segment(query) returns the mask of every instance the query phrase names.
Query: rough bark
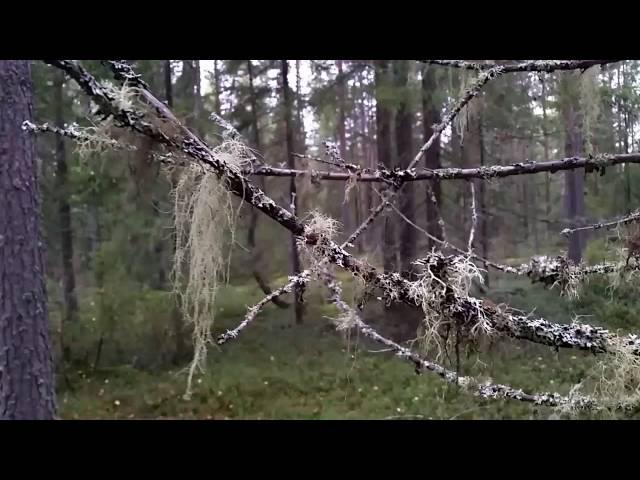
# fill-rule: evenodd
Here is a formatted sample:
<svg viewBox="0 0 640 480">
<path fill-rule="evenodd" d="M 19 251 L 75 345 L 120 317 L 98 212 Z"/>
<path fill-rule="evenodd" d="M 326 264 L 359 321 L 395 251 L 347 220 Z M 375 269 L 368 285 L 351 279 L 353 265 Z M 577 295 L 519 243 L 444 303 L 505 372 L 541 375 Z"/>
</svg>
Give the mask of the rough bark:
<svg viewBox="0 0 640 480">
<path fill-rule="evenodd" d="M 293 147 L 292 108 L 291 96 L 288 79 L 289 68 L 288 67 L 288 60 L 281 60 L 281 69 L 282 93 L 286 146 L 287 164 L 289 168 L 295 168 L 295 158 L 293 155 Z M 304 307 L 302 302 L 303 286 L 297 285 L 294 290 L 295 306 L 295 318 L 296 324 L 302 324 Z M 301 271 L 301 266 L 296 237 L 292 234 L 291 239 L 291 266 L 293 276 L 298 275 Z M 296 187 L 295 177 L 290 178 L 289 192 L 292 210 L 294 215 L 298 215 L 298 201 Z"/>
<path fill-rule="evenodd" d="M 53 419 L 56 414 L 53 359 L 50 339 L 44 265 L 44 244 L 40 229 L 40 194 L 38 184 L 34 139 L 22 130 L 22 123 L 33 119 L 33 91 L 29 61 L 0 61 L 0 201 L 1 207 L 0 226 L 0 419 Z"/>
</svg>

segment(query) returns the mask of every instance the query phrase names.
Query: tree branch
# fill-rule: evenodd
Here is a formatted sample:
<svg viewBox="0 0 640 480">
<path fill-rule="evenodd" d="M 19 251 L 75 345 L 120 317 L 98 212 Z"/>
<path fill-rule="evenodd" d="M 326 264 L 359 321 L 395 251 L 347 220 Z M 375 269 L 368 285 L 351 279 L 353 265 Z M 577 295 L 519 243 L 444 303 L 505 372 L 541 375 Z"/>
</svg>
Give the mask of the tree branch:
<svg viewBox="0 0 640 480">
<path fill-rule="evenodd" d="M 415 300 L 411 294 L 411 284 L 397 273 L 381 274 L 373 267 L 352 257 L 345 249 L 329 239 L 313 234 L 307 235 L 303 224 L 297 217 L 278 205 L 238 172 L 228 166 L 224 161 L 217 157 L 200 141 L 184 129 L 172 134 L 161 131 L 159 127 L 142 120 L 144 115 L 119 105 L 115 97 L 101 86 L 87 71 L 76 62 L 65 60 L 50 60 L 49 63 L 67 72 L 97 104 L 105 117 L 112 116 L 120 126 L 143 134 L 171 148 L 177 148 L 205 168 L 211 168 L 218 175 L 225 178 L 224 184 L 226 188 L 299 237 L 325 260 L 341 267 L 364 280 L 367 284 L 379 287 L 389 302 L 400 301 L 415 306 Z M 476 299 L 459 301 L 460 306 L 467 309 L 469 314 L 476 315 L 480 312 L 487 316 L 495 329 L 515 338 L 526 339 L 536 343 L 558 347 L 577 348 L 599 353 L 607 352 L 609 342 L 614 336 L 604 329 L 580 324 L 563 325 L 523 316 L 500 313 Z M 285 285 L 257 304 L 258 309 L 253 313 L 251 308 L 243 324 L 229 334 L 232 338 L 253 319 L 261 307 L 268 302 L 271 296 L 278 296 L 285 292 Z M 640 351 L 640 340 L 631 335 L 624 339 L 636 352 Z M 310 276 L 308 270 L 292 281 L 306 283 Z"/>
<path fill-rule="evenodd" d="M 617 226 L 640 221 L 640 210 L 622 218 L 615 220 L 601 222 L 593 224 L 571 229 L 567 228 L 561 231 L 561 235 L 566 236 L 570 234 L 578 231 L 589 230 L 596 230 L 604 228 L 608 229 L 617 227 Z"/>
<path fill-rule="evenodd" d="M 625 154 L 605 154 L 592 157 L 571 157 L 543 162 L 522 162 L 509 165 L 501 165 L 467 168 L 418 169 L 413 168 L 394 171 L 382 168 L 377 170 L 363 169 L 357 178 L 358 182 L 376 182 L 399 183 L 426 180 L 468 180 L 473 179 L 486 180 L 513 176 L 534 174 L 546 172 L 555 173 L 562 171 L 584 168 L 587 173 L 596 172 L 603 175 L 607 167 L 620 164 L 635 163 L 640 163 L 640 152 Z M 351 178 L 351 174 L 343 172 L 319 171 L 295 170 L 265 166 L 261 166 L 252 171 L 246 171 L 244 174 L 281 177 L 312 175 L 317 180 L 347 181 Z"/>
<path fill-rule="evenodd" d="M 420 62 L 428 64 L 463 69 L 481 71 L 489 70 L 498 66 L 504 69 L 504 73 L 527 72 L 545 72 L 549 73 L 560 70 L 585 70 L 593 66 L 620 62 L 621 60 L 544 60 L 528 61 L 512 64 L 498 65 L 494 63 L 479 63 L 460 60 L 420 60 Z"/>
</svg>

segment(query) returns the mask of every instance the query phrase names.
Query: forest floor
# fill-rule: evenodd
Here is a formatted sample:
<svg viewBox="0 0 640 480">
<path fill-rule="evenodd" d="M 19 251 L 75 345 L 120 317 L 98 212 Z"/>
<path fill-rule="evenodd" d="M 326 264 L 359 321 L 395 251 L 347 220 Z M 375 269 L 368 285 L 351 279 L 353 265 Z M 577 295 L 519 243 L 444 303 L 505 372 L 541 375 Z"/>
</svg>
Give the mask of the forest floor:
<svg viewBox="0 0 640 480">
<path fill-rule="evenodd" d="M 553 409 L 512 401 L 480 400 L 431 374 L 416 375 L 412 366 L 353 336 L 347 340 L 330 327 L 327 305 L 311 306 L 305 325 L 293 326 L 292 311 L 270 307 L 235 340 L 221 348 L 211 347 L 206 371 L 196 377 L 192 399 L 185 400 L 186 375 L 184 370 L 144 370 L 127 366 L 90 371 L 67 371 L 68 381 L 59 380 L 59 406 L 64 419 L 546 419 L 553 415 Z M 500 340 L 490 351 L 467 358 L 464 363 L 465 371 L 531 392 L 555 392 L 566 394 L 596 362 L 591 354 L 570 350 L 559 351 L 525 343 Z M 556 292 L 549 292 L 525 282 L 494 282 L 490 297 L 527 309 L 538 304 L 536 313 L 551 316 L 556 321 L 569 321 L 573 313 L 572 307 L 559 299 Z M 224 294 L 220 318 L 216 320 L 216 332 L 235 325 L 241 319 L 245 309 L 261 293 L 252 291 L 245 299 Z"/>
</svg>

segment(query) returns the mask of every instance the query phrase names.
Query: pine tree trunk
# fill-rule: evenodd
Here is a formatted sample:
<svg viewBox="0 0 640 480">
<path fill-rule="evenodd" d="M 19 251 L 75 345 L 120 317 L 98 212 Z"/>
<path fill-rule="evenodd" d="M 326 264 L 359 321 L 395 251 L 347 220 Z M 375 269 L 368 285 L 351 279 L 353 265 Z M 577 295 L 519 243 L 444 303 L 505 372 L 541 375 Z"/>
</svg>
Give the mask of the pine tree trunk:
<svg viewBox="0 0 640 480">
<path fill-rule="evenodd" d="M 293 153 L 292 105 L 288 79 L 288 75 L 289 69 L 287 60 L 281 60 L 281 70 L 282 90 L 286 144 L 287 164 L 289 169 L 295 169 L 295 159 Z M 303 315 L 304 307 L 302 300 L 303 290 L 301 286 L 297 285 L 294 290 L 295 306 L 295 320 L 298 325 L 303 323 Z M 292 275 L 298 275 L 301 271 L 301 267 L 296 237 L 291 234 L 291 253 Z M 294 214 L 299 214 L 295 177 L 290 177 L 290 186 L 289 190 L 291 206 Z"/>
<path fill-rule="evenodd" d="M 247 236 L 247 244 L 253 255 L 252 264 L 252 272 L 256 281 L 265 294 L 269 295 L 272 291 L 268 283 L 260 271 L 260 267 L 261 251 L 256 242 L 256 234 L 259 218 L 259 211 L 253 207 L 250 212 L 249 224 Z M 261 152 L 262 148 L 258 118 L 258 111 L 256 94 L 254 86 L 254 80 L 253 69 L 251 60 L 247 60 L 247 69 L 249 80 L 249 90 L 251 110 L 251 120 L 253 135 L 253 145 L 257 152 Z M 258 186 L 262 191 L 266 191 L 266 181 L 264 176 L 258 176 L 255 180 Z M 280 308 L 286 308 L 290 305 L 278 297 L 276 297 L 271 301 Z"/>
<path fill-rule="evenodd" d="M 360 93 L 358 104 L 358 112 L 357 116 L 361 131 L 360 154 L 360 165 L 365 168 L 370 168 L 370 146 L 369 142 L 372 137 L 370 134 L 366 110 L 366 95 L 364 82 L 362 72 L 358 72 L 358 82 Z M 371 185 L 361 185 L 357 194 L 359 199 L 358 212 L 359 219 L 368 212 L 371 207 L 371 202 L 370 197 L 371 193 Z M 358 245 L 358 252 L 362 253 L 370 243 L 370 231 L 366 231 Z"/>
<path fill-rule="evenodd" d="M 71 210 L 69 202 L 68 170 L 64 137 L 56 136 L 55 156 L 56 160 L 56 192 L 58 196 L 58 216 L 60 227 L 61 255 L 63 288 L 64 312 L 62 323 L 63 357 L 66 362 L 71 360 L 71 348 L 65 335 L 66 327 L 74 322 L 77 317 L 78 306 L 75 288 L 75 275 L 73 263 L 74 254 L 73 249 L 73 234 L 71 220 Z M 58 127 L 63 128 L 65 123 L 64 118 L 64 76 L 60 71 L 56 76 L 54 83 L 55 121 Z"/>
<path fill-rule="evenodd" d="M 543 147 L 544 151 L 544 161 L 550 161 L 549 142 L 547 124 L 547 99 L 546 82 L 543 80 L 542 87 L 542 96 L 541 100 L 543 117 L 542 122 Z M 545 218 L 550 221 L 551 213 L 551 173 L 548 171 L 545 175 Z M 552 223 L 547 223 L 546 238 L 548 240 L 552 233 L 550 227 Z"/>
<path fill-rule="evenodd" d="M 221 114 L 221 92 L 220 73 L 218 65 L 218 60 L 214 60 L 214 86 L 215 112 L 219 117 Z"/>
<path fill-rule="evenodd" d="M 167 104 L 169 108 L 173 108 L 173 100 L 172 77 L 172 69 L 170 60 L 164 60 L 164 77 L 165 99 Z"/>
<path fill-rule="evenodd" d="M 204 136 L 202 125 L 202 114 L 203 110 L 201 90 L 201 79 L 200 60 L 193 60 L 193 67 L 194 71 L 193 74 L 194 96 L 194 109 L 193 113 L 195 125 L 195 130 L 202 139 Z"/>
<path fill-rule="evenodd" d="M 630 125 L 629 116 L 629 108 L 624 97 L 621 101 L 621 107 L 623 122 L 623 137 L 624 153 L 630 153 L 629 138 Z M 623 166 L 625 174 L 625 209 L 628 215 L 630 214 L 632 209 L 631 203 L 632 193 L 632 185 L 630 171 L 630 164 L 626 164 Z M 622 70 L 622 77 L 623 87 L 627 87 L 627 76 L 624 65 L 621 66 Z"/>
<path fill-rule="evenodd" d="M 44 264 L 44 249 L 40 226 L 40 194 L 38 184 L 34 137 L 22 131 L 23 121 L 33 121 L 33 91 L 29 61 L 0 61 L 0 203 L 2 211 L 0 215 L 0 353 L 0 419 L 11 420 L 38 419 L 53 419 L 56 415 L 53 358 L 50 339 Z"/>
<path fill-rule="evenodd" d="M 427 67 L 423 70 L 422 83 L 422 103 L 424 142 L 427 142 L 433 133 L 433 126 L 440 123 L 440 108 L 435 103 L 434 97 L 436 92 L 435 74 L 433 69 Z M 439 212 L 442 204 L 441 183 L 437 181 L 433 181 L 429 184 L 436 202 L 434 206 L 431 197 L 431 193 L 427 188 L 426 197 L 426 209 L 427 231 L 433 236 L 442 240 L 443 236 L 442 229 L 438 221 Z M 425 154 L 425 164 L 426 168 L 433 169 L 441 168 L 441 147 L 440 138 L 437 138 L 431 147 Z M 433 248 L 436 244 L 433 240 L 429 239 L 428 244 L 429 249 Z"/>
<path fill-rule="evenodd" d="M 343 63 L 341 59 L 336 61 L 338 74 L 337 91 L 338 116 L 337 123 L 339 150 L 341 158 L 346 162 L 347 158 L 346 131 L 346 115 L 345 111 L 346 93 L 346 87 L 344 78 Z M 353 227 L 351 201 L 345 199 L 342 203 L 342 223 L 345 236 L 349 235 Z"/>
<path fill-rule="evenodd" d="M 383 165 L 388 169 L 394 169 L 394 164 L 392 156 L 391 131 L 391 126 L 392 114 L 381 93 L 388 86 L 389 68 L 389 62 L 385 60 L 376 61 L 376 117 L 377 139 L 377 152 L 378 162 Z M 384 219 L 383 244 L 384 270 L 388 272 L 397 271 L 396 238 L 395 219 L 392 212 L 387 212 Z"/>
<path fill-rule="evenodd" d="M 413 138 L 412 126 L 413 118 L 408 96 L 409 68 L 408 61 L 400 60 L 394 62 L 394 73 L 396 86 L 401 93 L 401 100 L 397 108 L 395 130 L 397 150 L 397 165 L 401 168 L 407 168 L 411 161 Z M 412 269 L 412 263 L 415 259 L 416 253 L 416 228 L 405 221 L 400 228 L 400 270 L 410 276 Z M 407 182 L 400 194 L 399 209 L 410 222 L 415 223 L 415 205 L 414 182 Z"/>
<path fill-rule="evenodd" d="M 579 156 L 583 150 L 581 130 L 578 108 L 574 92 L 574 83 L 565 76 L 565 98 L 563 104 L 563 113 L 565 128 L 565 157 Z M 585 210 L 584 197 L 584 169 L 575 169 L 565 172 L 567 217 L 570 224 L 570 228 L 574 228 L 583 223 Z M 581 263 L 585 240 L 582 230 L 569 235 L 568 257 L 576 264 Z"/>
<path fill-rule="evenodd" d="M 300 60 L 296 60 L 296 110 L 298 146 L 297 147 L 299 153 L 304 154 L 306 153 L 306 137 L 303 118 L 303 102 L 301 88 L 302 83 L 301 79 L 300 64 L 301 64 Z"/>
<path fill-rule="evenodd" d="M 486 210 L 486 195 L 485 186 L 486 182 L 480 180 L 479 184 L 478 195 L 478 202 L 480 225 L 480 240 L 483 258 L 488 259 L 489 253 L 488 217 Z M 485 155 L 484 126 L 483 117 L 481 113 L 478 124 L 479 128 L 479 142 L 480 164 L 483 168 L 486 162 Z M 484 276 L 486 286 L 489 287 L 490 281 L 488 265 L 484 264 L 485 271 Z"/>
</svg>

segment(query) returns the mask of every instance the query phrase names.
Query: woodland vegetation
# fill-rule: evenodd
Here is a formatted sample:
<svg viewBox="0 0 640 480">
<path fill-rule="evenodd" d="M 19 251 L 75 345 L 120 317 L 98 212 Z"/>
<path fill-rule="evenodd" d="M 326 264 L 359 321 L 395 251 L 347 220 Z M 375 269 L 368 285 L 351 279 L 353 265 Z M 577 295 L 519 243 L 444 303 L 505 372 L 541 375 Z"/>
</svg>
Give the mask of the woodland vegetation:
<svg viewBox="0 0 640 480">
<path fill-rule="evenodd" d="M 617 60 L 212 60 L 0 61 L 0 418 L 260 418 L 385 418 L 389 419 L 554 418 L 636 418 L 640 399 L 639 279 L 640 253 L 639 166 L 640 62 Z"/>
</svg>

